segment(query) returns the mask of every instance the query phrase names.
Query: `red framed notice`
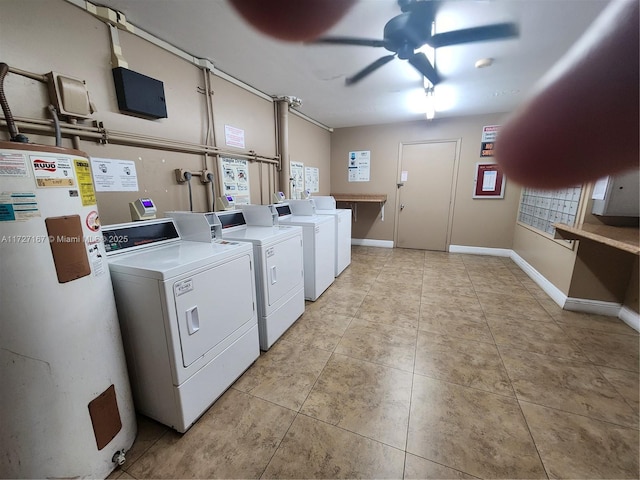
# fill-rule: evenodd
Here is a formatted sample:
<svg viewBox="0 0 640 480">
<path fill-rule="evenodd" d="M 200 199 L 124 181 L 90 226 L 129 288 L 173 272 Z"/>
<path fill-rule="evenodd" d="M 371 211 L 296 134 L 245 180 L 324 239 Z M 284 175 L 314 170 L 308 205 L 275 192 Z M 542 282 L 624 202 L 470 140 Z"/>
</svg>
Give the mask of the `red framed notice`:
<svg viewBox="0 0 640 480">
<path fill-rule="evenodd" d="M 504 198 L 505 178 L 501 169 L 500 166 L 494 163 L 476 163 L 476 169 L 475 173 L 473 198 Z"/>
</svg>

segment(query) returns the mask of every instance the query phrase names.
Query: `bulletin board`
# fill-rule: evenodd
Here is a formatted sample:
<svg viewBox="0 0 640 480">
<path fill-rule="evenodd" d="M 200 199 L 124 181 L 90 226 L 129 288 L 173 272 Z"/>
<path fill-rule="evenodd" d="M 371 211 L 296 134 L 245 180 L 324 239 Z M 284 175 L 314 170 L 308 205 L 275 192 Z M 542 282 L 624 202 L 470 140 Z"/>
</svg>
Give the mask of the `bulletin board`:
<svg viewBox="0 0 640 480">
<path fill-rule="evenodd" d="M 500 199 L 504 198 L 504 192 L 506 180 L 499 165 L 492 163 L 476 163 L 473 198 L 476 199 Z"/>
</svg>

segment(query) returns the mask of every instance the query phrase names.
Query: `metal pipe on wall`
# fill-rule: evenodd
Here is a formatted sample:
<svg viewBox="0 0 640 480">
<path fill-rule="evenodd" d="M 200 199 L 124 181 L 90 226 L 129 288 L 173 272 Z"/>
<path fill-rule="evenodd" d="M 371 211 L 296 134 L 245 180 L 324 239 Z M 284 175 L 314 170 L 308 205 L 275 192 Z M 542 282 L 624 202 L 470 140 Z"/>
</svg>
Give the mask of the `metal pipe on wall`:
<svg viewBox="0 0 640 480">
<path fill-rule="evenodd" d="M 278 150 L 280 154 L 280 188 L 286 198 L 290 198 L 291 192 L 290 186 L 291 174 L 290 170 L 288 138 L 289 102 L 285 99 L 277 100 L 278 118 L 277 116 L 278 140 Z"/>
<path fill-rule="evenodd" d="M 80 125 L 71 125 L 60 122 L 61 126 L 60 130 L 63 135 L 71 137 L 77 136 L 82 139 L 94 140 L 100 143 L 111 143 L 115 144 L 195 154 L 206 154 L 226 155 L 237 158 L 243 158 L 253 161 L 277 165 L 280 163 L 278 158 L 258 155 L 254 153 L 246 154 L 223 150 L 213 146 L 166 139 L 125 132 L 111 131 L 104 128 Z M 52 121 L 23 119 L 14 123 L 22 130 L 38 134 L 54 134 L 55 130 Z M 7 128 L 7 123 L 5 119 L 0 119 L 0 126 Z"/>
</svg>

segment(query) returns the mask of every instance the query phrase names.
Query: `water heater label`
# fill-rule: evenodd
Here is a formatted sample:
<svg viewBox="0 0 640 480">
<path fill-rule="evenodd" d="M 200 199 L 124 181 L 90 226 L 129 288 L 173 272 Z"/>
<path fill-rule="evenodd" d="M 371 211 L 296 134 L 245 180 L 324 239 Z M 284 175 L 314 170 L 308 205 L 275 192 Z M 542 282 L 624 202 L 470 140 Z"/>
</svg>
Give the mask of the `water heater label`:
<svg viewBox="0 0 640 480">
<path fill-rule="evenodd" d="M 194 289 L 193 285 L 193 281 L 192 279 L 188 279 L 176 283 L 175 285 L 174 283 L 174 292 L 176 297 L 180 296 L 189 292 L 193 290 Z"/>
<path fill-rule="evenodd" d="M 0 152 L 0 176 L 16 176 L 27 177 L 29 176 L 27 164 L 25 155 L 21 153 L 5 152 Z"/>
<path fill-rule="evenodd" d="M 71 160 L 65 157 L 55 157 L 49 156 L 31 155 L 30 157 L 38 188 L 61 187 L 70 187 L 75 186 L 75 177 L 72 169 Z"/>
<path fill-rule="evenodd" d="M 33 192 L 0 192 L 0 221 L 25 221 L 35 217 L 40 217 L 40 212 L 35 193 Z"/>
</svg>

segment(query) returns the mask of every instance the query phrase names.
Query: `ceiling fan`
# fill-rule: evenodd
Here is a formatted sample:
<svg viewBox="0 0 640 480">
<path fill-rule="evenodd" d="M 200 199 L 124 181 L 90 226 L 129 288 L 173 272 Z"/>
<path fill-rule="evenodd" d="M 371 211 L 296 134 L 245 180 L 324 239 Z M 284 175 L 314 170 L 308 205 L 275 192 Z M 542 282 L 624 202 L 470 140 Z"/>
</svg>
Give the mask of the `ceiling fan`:
<svg viewBox="0 0 640 480">
<path fill-rule="evenodd" d="M 518 26 L 513 23 L 500 23 L 440 33 L 432 34 L 432 25 L 441 0 L 398 0 L 402 13 L 389 20 L 384 27 L 382 40 L 340 36 L 327 36 L 316 39 L 312 43 L 383 47 L 393 53 L 380 58 L 352 76 L 346 78 L 345 85 L 353 85 L 396 57 L 406 60 L 434 85 L 438 84 L 442 79 L 434 66 L 423 52 L 415 52 L 424 45 L 428 45 L 435 49 L 439 47 L 514 37 L 518 36 Z"/>
</svg>

